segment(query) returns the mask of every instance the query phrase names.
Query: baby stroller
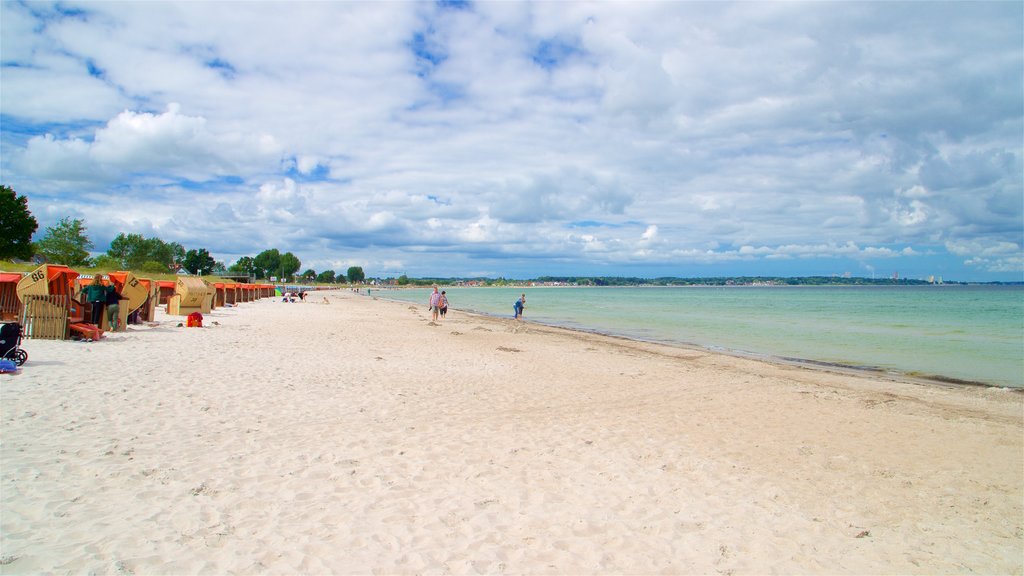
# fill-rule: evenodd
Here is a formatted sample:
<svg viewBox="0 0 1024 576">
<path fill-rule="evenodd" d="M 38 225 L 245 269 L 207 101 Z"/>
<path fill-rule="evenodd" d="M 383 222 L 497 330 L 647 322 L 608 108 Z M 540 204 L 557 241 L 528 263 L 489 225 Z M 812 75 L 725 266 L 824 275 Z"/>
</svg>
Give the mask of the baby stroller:
<svg viewBox="0 0 1024 576">
<path fill-rule="evenodd" d="M 0 325 L 0 359 L 4 359 L 13 360 L 19 367 L 27 361 L 28 355 L 26 351 L 20 348 L 21 338 L 22 334 L 21 325 L 17 323 L 5 323 Z"/>
</svg>

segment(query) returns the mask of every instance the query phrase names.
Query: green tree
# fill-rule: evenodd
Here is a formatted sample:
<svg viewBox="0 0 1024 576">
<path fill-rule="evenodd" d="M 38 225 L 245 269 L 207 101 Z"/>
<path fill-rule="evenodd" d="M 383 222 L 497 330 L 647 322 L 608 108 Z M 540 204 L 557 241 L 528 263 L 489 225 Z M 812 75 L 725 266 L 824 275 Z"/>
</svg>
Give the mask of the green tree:
<svg viewBox="0 0 1024 576">
<path fill-rule="evenodd" d="M 405 276 L 404 274 L 399 277 L 398 277 L 396 281 L 397 285 L 407 285 L 411 282 L 410 281 L 406 274 Z"/>
<path fill-rule="evenodd" d="M 146 238 L 139 234 L 127 234 L 121 233 L 112 242 L 106 254 L 119 261 L 121 269 L 137 270 L 142 268 L 146 263 L 155 262 L 161 263 L 163 267 L 159 272 L 166 272 L 175 270 L 178 264 L 183 262 L 185 255 L 185 249 L 178 243 L 167 243 L 156 237 Z"/>
<path fill-rule="evenodd" d="M 71 267 L 86 265 L 89 260 L 89 250 L 94 246 L 86 234 L 86 229 L 82 220 L 65 217 L 58 222 L 55 226 L 48 228 L 46 234 L 36 245 L 36 252 L 43 256 L 48 262 L 64 264 Z"/>
<path fill-rule="evenodd" d="M 277 275 L 280 267 L 281 253 L 276 249 L 268 249 L 258 254 L 253 260 L 254 272 L 258 278 L 269 278 L 272 276 Z"/>
<path fill-rule="evenodd" d="M 110 256 L 107 254 L 102 254 L 92 259 L 92 267 L 110 270 L 119 270 L 124 269 L 119 260 Z"/>
<path fill-rule="evenodd" d="M 318 275 L 316 278 L 317 281 L 321 283 L 335 283 L 336 280 L 335 275 L 335 271 L 331 270 L 326 270 Z"/>
<path fill-rule="evenodd" d="M 350 283 L 360 283 L 365 279 L 365 275 L 362 267 L 355 266 L 348 268 L 347 277 Z"/>
<path fill-rule="evenodd" d="M 214 259 L 205 248 L 187 250 L 182 265 L 190 272 L 197 275 L 207 275 L 211 274 L 216 265 L 216 261 Z"/>
<path fill-rule="evenodd" d="M 303 280 L 309 282 L 316 280 L 317 274 L 314 269 L 307 269 L 302 275 Z"/>
<path fill-rule="evenodd" d="M 254 259 L 251 257 L 245 256 L 238 259 L 238 261 L 230 266 L 229 271 L 234 273 L 251 274 L 255 273 L 256 269 L 254 263 Z"/>
<path fill-rule="evenodd" d="M 118 267 L 122 269 L 139 269 L 144 262 L 148 259 L 148 247 L 146 244 L 146 239 L 140 234 L 128 234 L 120 233 L 111 242 L 107 255 L 119 263 Z"/>
<path fill-rule="evenodd" d="M 301 267 L 301 262 L 295 255 L 290 252 L 284 253 L 286 254 L 281 255 L 279 267 L 279 275 L 282 277 L 290 277 L 296 274 Z"/>
<path fill-rule="evenodd" d="M 7 186 L 0 186 L 0 259 L 7 259 L 18 258 L 26 261 L 33 256 L 34 251 L 31 239 L 38 227 L 38 223 L 29 210 L 27 196 L 18 196 L 14 190 Z"/>
<path fill-rule="evenodd" d="M 175 242 L 167 243 L 156 237 L 149 239 L 149 255 L 151 260 L 159 262 L 165 265 L 168 270 L 175 270 L 181 265 L 183 265 L 186 255 L 186 249 L 179 243 Z"/>
</svg>

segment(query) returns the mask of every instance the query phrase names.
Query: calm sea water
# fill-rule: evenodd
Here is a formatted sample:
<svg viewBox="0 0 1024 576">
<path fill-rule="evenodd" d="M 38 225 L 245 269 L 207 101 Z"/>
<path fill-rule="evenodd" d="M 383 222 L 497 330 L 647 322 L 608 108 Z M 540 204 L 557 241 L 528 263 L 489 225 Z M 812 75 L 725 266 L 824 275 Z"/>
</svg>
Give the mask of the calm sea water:
<svg viewBox="0 0 1024 576">
<path fill-rule="evenodd" d="M 694 345 L 719 350 L 830 363 L 927 376 L 936 376 L 1007 387 L 1024 388 L 1024 286 L 961 286 L 945 285 L 912 287 L 780 287 L 582 288 L 446 288 L 453 312 L 461 309 L 511 318 L 513 302 L 525 291 L 527 298 L 526 318 L 530 321 L 660 342 Z M 374 295 L 426 305 L 430 289 L 372 290 Z"/>
</svg>

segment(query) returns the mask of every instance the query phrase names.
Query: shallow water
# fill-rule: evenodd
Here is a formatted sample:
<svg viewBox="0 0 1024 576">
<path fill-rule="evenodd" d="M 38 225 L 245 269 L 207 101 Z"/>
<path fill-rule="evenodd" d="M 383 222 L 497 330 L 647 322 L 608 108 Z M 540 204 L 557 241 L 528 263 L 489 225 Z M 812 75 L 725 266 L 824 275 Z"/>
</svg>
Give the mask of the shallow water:
<svg viewBox="0 0 1024 576">
<path fill-rule="evenodd" d="M 690 344 L 714 349 L 838 364 L 1011 387 L 1024 387 L 1024 286 L 934 286 L 854 287 L 649 287 L 575 288 L 552 287 L 516 288 L 446 288 L 453 311 L 460 309 L 512 317 L 512 303 L 525 291 L 527 298 L 526 318 L 536 322 L 660 342 Z M 374 290 L 373 295 L 426 304 L 430 289 Z"/>
</svg>

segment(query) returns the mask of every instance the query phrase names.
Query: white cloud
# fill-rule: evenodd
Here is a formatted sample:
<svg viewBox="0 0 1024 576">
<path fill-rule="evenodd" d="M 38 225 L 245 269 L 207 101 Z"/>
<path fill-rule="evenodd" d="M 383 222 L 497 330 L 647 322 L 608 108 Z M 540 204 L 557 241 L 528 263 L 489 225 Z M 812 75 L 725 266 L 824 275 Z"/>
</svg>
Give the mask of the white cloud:
<svg viewBox="0 0 1024 576">
<path fill-rule="evenodd" d="M 122 231 L 152 231 L 237 256 L 275 246 L 324 265 L 348 260 L 426 275 L 439 268 L 527 275 L 617 267 L 658 273 L 680 265 L 727 265 L 737 274 L 754 264 L 786 273 L 813 272 L 821 260 L 897 259 L 925 270 L 944 257 L 947 276 L 1017 273 L 1024 211 L 1022 14 L 1013 4 L 559 3 L 310 3 L 297 10 L 289 3 L 7 3 L 0 4 L 4 61 L 0 163 L 6 183 L 29 194 L 31 209 L 55 220 L 62 212 L 85 216 L 98 241 Z"/>
<path fill-rule="evenodd" d="M 245 173 L 263 168 L 277 155 L 278 147 L 271 136 L 258 134 L 216 133 L 209 131 L 205 118 L 181 114 L 179 105 L 172 102 L 162 114 L 142 113 L 125 110 L 109 121 L 104 128 L 96 130 L 91 141 L 78 137 L 59 139 L 50 134 L 30 138 L 19 161 L 25 170 L 39 178 L 61 180 L 106 179 L 132 174 L 150 173 L 157 176 L 172 176 L 200 180 L 204 180 L 227 174 Z"/>
</svg>

